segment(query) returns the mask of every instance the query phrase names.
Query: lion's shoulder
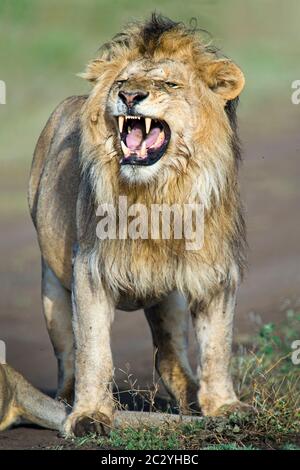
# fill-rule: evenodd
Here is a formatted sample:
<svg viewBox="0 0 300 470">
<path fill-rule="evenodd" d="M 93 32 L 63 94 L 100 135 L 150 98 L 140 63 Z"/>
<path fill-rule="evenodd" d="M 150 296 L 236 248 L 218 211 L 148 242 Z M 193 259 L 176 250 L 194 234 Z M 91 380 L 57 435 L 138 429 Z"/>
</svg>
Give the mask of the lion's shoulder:
<svg viewBox="0 0 300 470">
<path fill-rule="evenodd" d="M 84 95 L 79 96 L 71 96 L 65 99 L 55 108 L 42 131 L 39 138 L 35 150 L 30 175 L 28 196 L 29 208 L 35 224 L 35 215 L 38 191 L 40 180 L 47 162 L 55 160 L 64 148 L 71 147 L 76 150 L 79 145 L 80 131 L 79 119 L 82 107 L 88 97 Z"/>
</svg>

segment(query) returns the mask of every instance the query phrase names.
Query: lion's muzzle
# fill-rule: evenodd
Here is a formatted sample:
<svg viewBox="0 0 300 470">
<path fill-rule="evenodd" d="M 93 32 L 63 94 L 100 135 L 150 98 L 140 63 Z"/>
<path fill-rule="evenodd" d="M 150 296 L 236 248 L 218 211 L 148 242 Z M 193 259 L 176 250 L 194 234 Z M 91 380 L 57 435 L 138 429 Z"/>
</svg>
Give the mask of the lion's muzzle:
<svg viewBox="0 0 300 470">
<path fill-rule="evenodd" d="M 168 125 L 165 121 L 139 115 L 121 115 L 117 117 L 120 141 L 123 154 L 123 158 L 121 160 L 121 165 L 131 164 L 132 165 L 151 165 L 157 162 L 165 153 L 169 143 L 171 135 L 170 129 Z"/>
</svg>

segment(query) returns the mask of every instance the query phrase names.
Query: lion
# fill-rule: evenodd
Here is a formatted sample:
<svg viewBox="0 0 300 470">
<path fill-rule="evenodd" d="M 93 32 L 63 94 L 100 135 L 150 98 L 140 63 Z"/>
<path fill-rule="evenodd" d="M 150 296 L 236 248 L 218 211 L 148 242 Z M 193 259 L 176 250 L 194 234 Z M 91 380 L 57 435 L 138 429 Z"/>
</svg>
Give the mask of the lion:
<svg viewBox="0 0 300 470">
<path fill-rule="evenodd" d="M 132 24 L 101 48 L 96 58 L 90 62 L 82 76 L 93 85 L 88 96 L 73 96 L 62 102 L 52 114 L 38 140 L 32 164 L 29 188 L 29 207 L 36 230 L 42 257 L 42 301 L 47 327 L 58 362 L 58 398 L 73 402 L 72 412 L 64 420 L 65 435 L 80 435 L 90 432 L 102 432 L 97 423 L 110 427 L 114 418 L 114 405 L 112 393 L 113 365 L 110 341 L 110 332 L 116 308 L 127 311 L 143 308 L 153 336 L 156 369 L 166 388 L 184 411 L 199 407 L 203 415 L 216 416 L 248 406 L 239 401 L 234 390 L 230 372 L 233 320 L 237 291 L 245 265 L 245 228 L 239 191 L 238 174 L 240 156 L 236 119 L 236 105 L 245 81 L 241 69 L 203 41 L 195 29 L 154 14 L 148 22 Z M 183 205 L 189 202 L 201 204 L 204 209 L 204 233 L 202 247 L 187 251 L 184 239 L 176 239 L 173 218 L 170 238 L 132 237 L 98 238 L 99 206 L 119 206 L 121 197 L 126 198 L 128 206 Z M 195 378 L 187 358 L 187 340 L 189 312 L 192 318 L 199 350 L 199 367 Z"/>
</svg>

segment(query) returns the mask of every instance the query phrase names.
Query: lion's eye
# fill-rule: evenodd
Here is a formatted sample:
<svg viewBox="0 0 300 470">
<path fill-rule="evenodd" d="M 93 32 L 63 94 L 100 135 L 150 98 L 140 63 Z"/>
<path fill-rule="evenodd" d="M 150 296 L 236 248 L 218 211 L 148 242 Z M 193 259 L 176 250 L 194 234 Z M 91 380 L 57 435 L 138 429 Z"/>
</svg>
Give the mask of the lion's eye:
<svg viewBox="0 0 300 470">
<path fill-rule="evenodd" d="M 116 83 L 118 86 L 122 86 L 122 84 L 123 84 L 128 80 L 123 79 L 125 80 L 117 80 Z"/>
<path fill-rule="evenodd" d="M 179 88 L 179 85 L 177 83 L 171 82 L 165 82 L 167 86 L 169 86 L 171 88 Z"/>
</svg>

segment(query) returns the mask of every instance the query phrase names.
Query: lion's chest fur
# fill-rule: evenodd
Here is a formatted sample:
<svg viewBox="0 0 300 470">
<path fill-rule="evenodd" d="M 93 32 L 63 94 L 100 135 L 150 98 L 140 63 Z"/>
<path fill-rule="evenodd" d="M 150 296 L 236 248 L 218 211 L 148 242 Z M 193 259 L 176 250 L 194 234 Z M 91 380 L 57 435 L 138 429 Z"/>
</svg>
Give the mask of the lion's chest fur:
<svg viewBox="0 0 300 470">
<path fill-rule="evenodd" d="M 192 250 L 187 249 L 187 241 L 184 236 L 180 239 L 175 238 L 175 223 L 173 219 L 170 223 L 170 237 L 165 239 L 160 235 L 158 239 L 154 239 L 150 236 L 144 239 L 140 238 L 133 239 L 128 236 L 124 239 L 116 238 L 102 239 L 97 237 L 89 256 L 90 269 L 94 280 L 101 278 L 107 286 L 114 294 L 116 300 L 122 295 L 142 303 L 146 300 L 156 299 L 166 295 L 175 290 L 179 291 L 192 301 L 210 297 L 213 292 L 217 290 L 228 275 L 233 261 L 229 249 L 228 237 L 225 233 L 221 208 L 218 209 L 218 217 L 209 215 L 205 221 L 203 240 L 200 248 Z M 128 195 L 128 206 L 133 203 L 142 202 L 146 208 L 151 207 L 153 197 L 148 201 L 145 195 L 139 194 L 134 199 Z M 101 197 L 98 197 L 98 202 L 107 200 L 101 190 Z M 119 221 L 117 221 L 116 234 L 119 234 Z M 118 208 L 118 201 L 115 200 L 113 206 Z M 175 196 L 169 205 L 171 207 Z"/>
<path fill-rule="evenodd" d="M 97 250 L 90 255 L 90 266 L 93 277 L 100 277 L 115 295 L 116 299 L 121 298 L 136 299 L 139 305 L 164 296 L 177 289 L 190 299 L 198 299 L 207 295 L 220 285 L 224 278 L 224 266 L 212 265 L 208 263 L 204 252 L 189 252 L 182 249 L 181 243 L 176 244 L 170 240 L 107 240 L 99 242 Z"/>
</svg>

